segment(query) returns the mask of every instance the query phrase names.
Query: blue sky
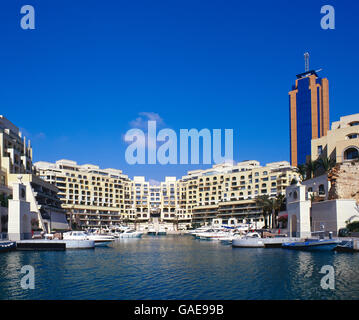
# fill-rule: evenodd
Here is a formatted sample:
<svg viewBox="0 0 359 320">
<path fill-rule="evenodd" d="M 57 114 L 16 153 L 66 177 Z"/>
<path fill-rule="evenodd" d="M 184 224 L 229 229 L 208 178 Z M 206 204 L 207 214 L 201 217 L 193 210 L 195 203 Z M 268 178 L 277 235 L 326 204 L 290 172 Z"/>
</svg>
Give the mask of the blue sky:
<svg viewBox="0 0 359 320">
<path fill-rule="evenodd" d="M 346 0 L 336 1 L 221 1 L 171 0 L 161 1 L 83 0 L 54 2 L 45 0 L 5 0 L 1 2 L 0 19 L 1 48 L 0 53 L 0 112 L 23 130 L 32 141 L 34 149 L 34 161 L 53 161 L 64 158 L 83 163 L 95 163 L 104 168 L 111 167 L 122 169 L 128 176 L 141 175 L 160 181 L 166 175 L 183 176 L 186 171 L 209 166 L 187 165 L 128 165 L 125 160 L 126 144 L 123 139 L 124 134 L 143 113 L 157 114 L 164 127 L 175 130 L 196 128 L 221 129 L 230 128 L 234 130 L 234 157 L 236 161 L 254 159 L 264 163 L 289 159 L 288 92 L 295 80 L 295 75 L 304 71 L 303 53 L 309 50 L 311 69 L 323 68 L 321 75 L 329 78 L 331 121 L 337 121 L 340 116 L 359 112 L 357 99 L 358 51 L 358 25 L 359 5 L 357 1 Z M 34 5 L 36 15 L 36 30 L 22 30 L 20 26 L 20 7 L 26 4 Z M 326 4 L 333 5 L 336 11 L 336 30 L 322 30 L 320 26 L 320 8 Z"/>
</svg>

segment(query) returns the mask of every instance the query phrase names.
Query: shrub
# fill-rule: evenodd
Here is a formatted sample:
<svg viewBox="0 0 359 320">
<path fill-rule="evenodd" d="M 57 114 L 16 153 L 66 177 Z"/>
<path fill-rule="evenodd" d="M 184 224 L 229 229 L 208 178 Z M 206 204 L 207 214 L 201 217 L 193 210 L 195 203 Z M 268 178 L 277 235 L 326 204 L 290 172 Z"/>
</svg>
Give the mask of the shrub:
<svg viewBox="0 0 359 320">
<path fill-rule="evenodd" d="M 359 221 L 354 221 L 356 222 L 349 223 L 347 226 L 348 230 L 351 232 L 359 232 Z"/>
</svg>

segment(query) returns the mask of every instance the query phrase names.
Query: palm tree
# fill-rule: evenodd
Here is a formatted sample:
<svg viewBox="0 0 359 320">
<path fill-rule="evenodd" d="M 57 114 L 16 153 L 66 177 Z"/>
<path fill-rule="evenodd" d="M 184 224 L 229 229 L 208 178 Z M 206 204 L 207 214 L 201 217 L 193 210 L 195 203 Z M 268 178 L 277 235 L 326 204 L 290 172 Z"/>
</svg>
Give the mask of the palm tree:
<svg viewBox="0 0 359 320">
<path fill-rule="evenodd" d="M 299 174 L 301 177 L 302 181 L 306 179 L 307 174 L 307 170 L 306 165 L 302 164 L 300 164 L 296 169 L 296 170 Z"/>
<path fill-rule="evenodd" d="M 313 178 L 318 167 L 319 166 L 318 161 L 314 161 L 310 160 L 310 161 L 306 163 L 305 168 L 306 166 L 307 173 L 309 177 L 309 179 Z"/>
<path fill-rule="evenodd" d="M 275 228 L 277 227 L 276 223 L 277 221 L 277 217 L 282 208 L 286 201 L 285 195 L 281 194 L 277 194 L 276 198 L 274 200 L 274 204 L 273 208 L 274 210 L 273 223 L 272 227 Z"/>
<path fill-rule="evenodd" d="M 272 201 L 268 195 L 263 195 L 259 196 L 255 199 L 256 203 L 257 206 L 261 208 L 263 213 L 265 224 L 265 228 L 267 228 L 268 227 L 267 218 L 271 213 L 272 211 Z"/>
<path fill-rule="evenodd" d="M 331 170 L 336 164 L 336 160 L 330 157 L 322 157 L 318 159 L 317 164 L 318 162 L 318 167 L 322 168 L 325 172 L 327 172 Z"/>
</svg>

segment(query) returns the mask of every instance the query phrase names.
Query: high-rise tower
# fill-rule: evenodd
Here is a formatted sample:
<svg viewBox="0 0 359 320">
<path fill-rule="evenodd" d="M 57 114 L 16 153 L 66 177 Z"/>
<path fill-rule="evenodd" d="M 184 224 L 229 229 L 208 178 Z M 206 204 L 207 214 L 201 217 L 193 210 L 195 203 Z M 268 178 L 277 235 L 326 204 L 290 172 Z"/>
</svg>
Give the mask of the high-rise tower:
<svg viewBox="0 0 359 320">
<path fill-rule="evenodd" d="M 293 166 L 306 163 L 307 157 L 311 155 L 311 140 L 325 136 L 329 128 L 329 83 L 327 78 L 320 78 L 314 70 L 309 70 L 309 54 L 305 53 L 306 67 L 306 72 L 298 75 L 295 84 L 289 94 L 290 116 L 290 161 Z"/>
</svg>

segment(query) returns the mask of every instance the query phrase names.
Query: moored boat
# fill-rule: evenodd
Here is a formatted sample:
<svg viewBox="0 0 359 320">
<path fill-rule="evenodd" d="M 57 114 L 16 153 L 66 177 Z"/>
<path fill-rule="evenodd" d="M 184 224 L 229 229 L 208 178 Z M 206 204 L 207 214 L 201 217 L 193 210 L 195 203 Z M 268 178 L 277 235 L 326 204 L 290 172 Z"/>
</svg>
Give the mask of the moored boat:
<svg viewBox="0 0 359 320">
<path fill-rule="evenodd" d="M 93 234 L 88 234 L 88 238 L 89 240 L 93 240 L 95 242 L 95 246 L 106 246 L 111 243 L 116 239 L 115 237 L 111 235 Z"/>
<path fill-rule="evenodd" d="M 245 237 L 239 239 L 235 239 L 232 241 L 232 245 L 233 247 L 250 248 L 263 248 L 265 247 L 264 243 L 264 239 L 260 237 L 259 233 L 255 232 L 251 232 L 244 236 Z"/>
<path fill-rule="evenodd" d="M 95 246 L 95 242 L 92 240 L 62 240 L 66 245 L 66 249 L 93 249 Z"/>
<path fill-rule="evenodd" d="M 303 241 L 287 242 L 286 242 L 282 244 L 282 248 L 287 249 L 297 250 L 316 251 L 333 251 L 341 242 L 340 240 L 336 239 L 307 239 Z"/>
<path fill-rule="evenodd" d="M 142 232 L 131 229 L 128 229 L 126 230 L 119 235 L 120 238 L 138 238 L 142 237 L 143 233 Z"/>
<path fill-rule="evenodd" d="M 157 234 L 158 235 L 167 235 L 167 232 L 165 227 L 161 226 L 160 226 L 158 231 Z"/>
<path fill-rule="evenodd" d="M 114 238 L 116 237 L 109 235 L 89 234 L 83 231 L 70 231 L 63 234 L 63 239 L 66 240 L 71 240 L 84 241 L 88 240 L 93 241 L 95 246 L 106 246 L 116 239 Z"/>
<path fill-rule="evenodd" d="M 11 251 L 16 249 L 16 242 L 12 241 L 1 241 L 0 244 L 0 252 L 4 252 Z"/>
<path fill-rule="evenodd" d="M 154 227 L 150 226 L 148 229 L 147 235 L 157 235 L 157 232 Z"/>
</svg>

